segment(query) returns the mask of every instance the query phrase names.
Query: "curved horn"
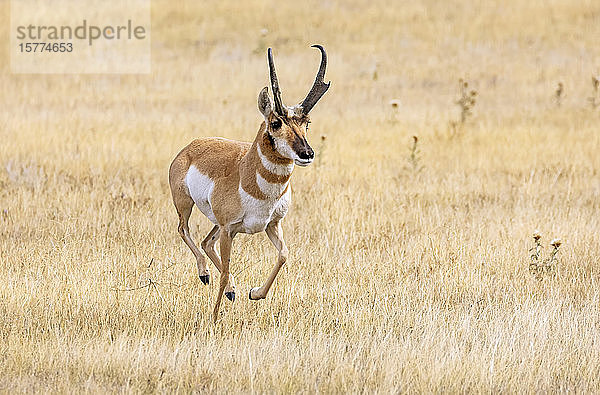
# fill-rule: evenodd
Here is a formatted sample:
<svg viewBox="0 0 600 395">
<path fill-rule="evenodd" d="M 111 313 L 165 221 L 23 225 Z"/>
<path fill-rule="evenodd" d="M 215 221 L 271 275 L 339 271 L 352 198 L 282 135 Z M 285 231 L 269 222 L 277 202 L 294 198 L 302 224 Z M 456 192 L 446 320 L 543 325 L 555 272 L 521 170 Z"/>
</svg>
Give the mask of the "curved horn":
<svg viewBox="0 0 600 395">
<path fill-rule="evenodd" d="M 270 78 L 273 94 L 275 111 L 281 116 L 285 116 L 287 112 L 283 104 L 281 97 L 281 92 L 279 86 L 275 68 L 273 59 L 272 50 L 271 48 L 268 48 L 268 62 L 269 66 Z"/>
<path fill-rule="evenodd" d="M 311 89 L 308 94 L 304 100 L 300 105 L 302 109 L 304 114 L 308 114 L 314 106 L 326 92 L 329 88 L 331 83 L 332 82 L 324 83 L 324 79 L 327 63 L 327 57 L 326 53 L 324 49 L 321 45 L 312 45 L 311 47 L 319 49 L 321 53 L 321 61 L 319 69 L 316 76 L 315 81 Z"/>
</svg>

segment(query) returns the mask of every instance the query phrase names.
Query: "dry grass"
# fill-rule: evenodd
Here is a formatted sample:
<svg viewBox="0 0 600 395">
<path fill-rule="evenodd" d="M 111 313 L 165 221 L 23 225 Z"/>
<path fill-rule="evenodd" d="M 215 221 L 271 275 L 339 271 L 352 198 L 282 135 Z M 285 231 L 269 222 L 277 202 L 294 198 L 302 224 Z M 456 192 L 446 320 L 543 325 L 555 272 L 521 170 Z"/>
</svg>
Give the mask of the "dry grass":
<svg viewBox="0 0 600 395">
<path fill-rule="evenodd" d="M 258 2 L 154 1 L 153 6 L 153 73 L 149 76 L 9 75 L 8 47 L 2 47 L 0 165 L 0 391 L 121 392 L 185 391 L 236 392 L 474 392 L 600 391 L 600 268 L 599 112 L 589 106 L 589 77 L 600 65 L 600 2 L 559 0 L 403 3 L 346 1 Z M 218 325 L 209 318 L 217 287 L 200 284 L 192 255 L 179 237 L 166 179 L 170 159 L 194 137 L 216 135 L 251 140 L 260 124 L 255 97 L 267 81 L 264 45 L 274 46 L 285 101 L 299 100 L 311 85 L 319 54 L 307 46 L 317 41 L 329 51 L 332 88 L 313 112 L 312 145 L 324 154 L 317 165 L 294 172 L 294 204 L 284 226 L 291 257 L 266 301 L 251 302 L 244 297 L 250 288 L 263 282 L 277 256 L 264 235 L 236 237 L 232 264 L 240 294 L 234 305 L 225 301 Z M 563 240 L 554 276 L 539 281 L 528 271 L 531 233 L 540 228 L 546 245 L 553 236 Z M 465 77 L 478 92 L 477 105 L 459 137 L 450 137 L 447 124 L 461 115 L 456 105 L 456 80 Z M 419 173 L 405 172 L 412 135 L 419 135 Z M 194 237 L 199 240 L 209 229 L 208 221 L 194 213 Z M 559 80 L 568 93 L 557 109 L 552 96 Z M 157 284 L 129 292 L 114 290 L 146 286 L 150 279 Z M 8 21 L 8 2 L 3 0 L 1 12 Z M 402 101 L 395 109 L 387 104 L 395 97 Z"/>
</svg>

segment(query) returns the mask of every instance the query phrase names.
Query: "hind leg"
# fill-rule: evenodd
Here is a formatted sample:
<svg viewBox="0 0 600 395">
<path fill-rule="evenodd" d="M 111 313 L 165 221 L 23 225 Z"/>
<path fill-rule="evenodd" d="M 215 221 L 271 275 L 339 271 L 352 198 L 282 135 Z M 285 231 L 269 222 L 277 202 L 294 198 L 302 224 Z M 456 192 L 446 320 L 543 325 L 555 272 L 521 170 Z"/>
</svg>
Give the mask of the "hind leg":
<svg viewBox="0 0 600 395">
<path fill-rule="evenodd" d="M 209 284 L 209 272 L 205 258 L 195 244 L 190 235 L 188 223 L 194 203 L 192 199 L 184 196 L 173 200 L 179 217 L 179 222 L 178 231 L 184 241 L 194 255 L 196 259 L 200 281 L 205 284 Z"/>
<path fill-rule="evenodd" d="M 221 259 L 218 254 L 215 247 L 216 243 L 220 238 L 220 229 L 218 225 L 215 225 L 213 228 L 202 242 L 201 245 L 204 251 L 213 263 L 221 274 L 223 270 L 221 263 Z M 235 299 L 235 284 L 233 276 L 229 273 L 229 280 L 225 288 L 225 295 L 229 300 L 234 301 Z"/>
<path fill-rule="evenodd" d="M 222 227 L 220 233 L 221 270 L 219 289 L 213 313 L 213 321 L 216 322 L 217 320 L 219 309 L 223 294 L 229 282 L 230 272 L 230 256 L 233 238 L 236 236 L 236 231 L 230 227 Z"/>
</svg>

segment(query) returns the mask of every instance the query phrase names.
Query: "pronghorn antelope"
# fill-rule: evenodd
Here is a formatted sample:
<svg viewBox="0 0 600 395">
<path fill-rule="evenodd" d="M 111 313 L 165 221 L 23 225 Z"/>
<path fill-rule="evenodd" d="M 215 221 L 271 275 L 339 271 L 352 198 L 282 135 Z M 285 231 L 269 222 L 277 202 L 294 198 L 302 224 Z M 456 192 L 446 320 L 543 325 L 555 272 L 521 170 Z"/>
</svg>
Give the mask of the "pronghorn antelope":
<svg viewBox="0 0 600 395">
<path fill-rule="evenodd" d="M 263 88 L 258 97 L 258 107 L 264 119 L 253 142 L 241 142 L 215 137 L 194 140 L 177 155 L 170 166 L 169 179 L 174 204 L 179 217 L 178 231 L 196 258 L 200 279 L 205 284 L 209 284 L 209 270 L 205 259 L 190 236 L 188 221 L 194 204 L 215 225 L 200 245 L 220 273 L 220 284 L 212 319 L 216 320 L 223 293 L 230 301 L 235 301 L 235 284 L 230 272 L 230 257 L 233 237 L 238 233 L 252 234 L 264 231 L 279 253 L 277 263 L 262 287 L 252 288 L 249 294 L 251 300 L 264 299 L 280 269 L 287 259 L 288 250 L 283 239 L 281 222 L 288 210 L 291 198 L 289 182 L 295 164 L 301 166 L 308 166 L 314 160 L 314 151 L 305 139 L 310 121 L 309 112 L 328 89 L 331 84 L 323 82 L 328 58 L 324 49 L 321 45 L 312 45 L 321 51 L 321 62 L 314 84 L 305 99 L 297 105 L 290 107 L 283 104 L 273 59 L 272 50 L 268 48 L 268 62 L 273 98 L 271 102 L 267 87 Z M 220 258 L 214 246 L 218 238 L 220 242 Z"/>
</svg>

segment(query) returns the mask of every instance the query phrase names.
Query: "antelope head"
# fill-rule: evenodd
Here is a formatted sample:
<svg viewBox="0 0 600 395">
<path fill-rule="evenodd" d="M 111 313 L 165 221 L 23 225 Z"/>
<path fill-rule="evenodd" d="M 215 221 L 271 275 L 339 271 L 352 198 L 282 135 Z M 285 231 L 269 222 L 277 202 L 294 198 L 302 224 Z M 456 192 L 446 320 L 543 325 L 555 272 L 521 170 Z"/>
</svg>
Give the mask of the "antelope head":
<svg viewBox="0 0 600 395">
<path fill-rule="evenodd" d="M 320 44 L 311 46 L 321 51 L 321 63 L 314 83 L 306 98 L 300 103 L 291 107 L 283 104 L 273 59 L 272 50 L 268 48 L 268 61 L 271 86 L 273 93 L 273 102 L 269 96 L 267 87 L 263 88 L 258 97 L 258 107 L 265 120 L 265 133 L 276 153 L 284 158 L 292 160 L 299 166 L 307 166 L 313 161 L 315 155 L 306 138 L 310 122 L 309 113 L 314 106 L 329 88 L 331 82 L 323 83 L 327 64 L 327 56 L 324 49 Z"/>
</svg>

